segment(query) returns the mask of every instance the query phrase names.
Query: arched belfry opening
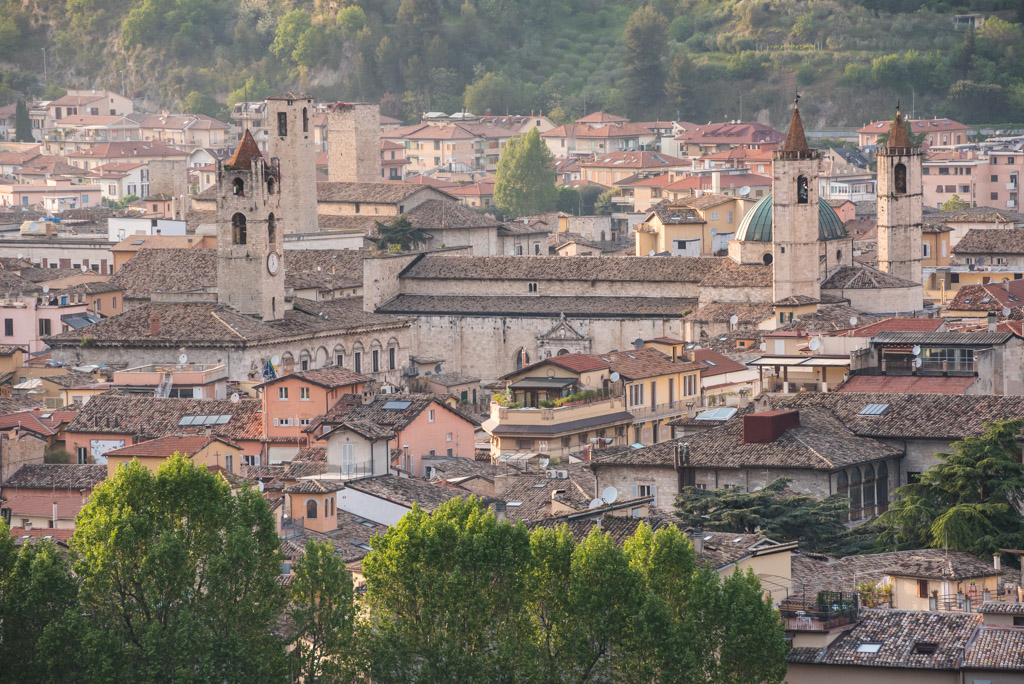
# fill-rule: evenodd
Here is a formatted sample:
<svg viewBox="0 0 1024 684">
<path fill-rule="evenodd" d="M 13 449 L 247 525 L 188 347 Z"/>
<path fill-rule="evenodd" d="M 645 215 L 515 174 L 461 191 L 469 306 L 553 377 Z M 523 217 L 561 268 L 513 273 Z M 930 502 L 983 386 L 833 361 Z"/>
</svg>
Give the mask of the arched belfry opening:
<svg viewBox="0 0 1024 684">
<path fill-rule="evenodd" d="M 801 174 L 797 179 L 797 190 L 796 195 L 798 204 L 807 204 L 809 201 L 809 182 L 807 177 Z"/>
<path fill-rule="evenodd" d="M 237 213 L 232 216 L 232 240 L 234 245 L 245 245 L 247 241 L 247 224 L 246 217 L 241 213 Z"/>
<path fill-rule="evenodd" d="M 894 190 L 895 194 L 907 194 L 907 167 L 901 162 L 894 165 Z"/>
<path fill-rule="evenodd" d="M 244 187 L 244 183 L 243 179 L 239 178 L 235 178 L 232 182 L 232 192 L 234 196 L 245 196 Z"/>
</svg>

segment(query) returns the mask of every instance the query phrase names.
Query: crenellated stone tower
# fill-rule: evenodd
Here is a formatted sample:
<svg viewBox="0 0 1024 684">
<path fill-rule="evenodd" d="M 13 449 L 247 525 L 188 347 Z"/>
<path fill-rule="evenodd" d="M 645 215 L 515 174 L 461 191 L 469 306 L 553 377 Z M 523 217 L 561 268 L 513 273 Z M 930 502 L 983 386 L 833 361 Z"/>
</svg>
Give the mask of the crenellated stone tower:
<svg viewBox="0 0 1024 684">
<path fill-rule="evenodd" d="M 918 283 L 922 283 L 922 222 L 923 200 L 922 175 L 922 154 L 919 147 L 912 144 L 904 121 L 898 108 L 887 141 L 877 152 L 877 241 L 879 270 Z"/>
<path fill-rule="evenodd" d="M 282 240 L 282 233 L 277 218 L 280 214 L 281 200 L 280 188 L 281 176 L 276 158 L 267 164 L 250 132 L 246 130 L 238 147 L 230 159 L 217 165 L 217 286 L 218 302 L 240 313 L 258 316 L 264 321 L 280 320 L 285 313 L 285 293 Z"/>
<path fill-rule="evenodd" d="M 818 151 L 808 147 L 798 107 L 795 103 L 789 130 L 784 145 L 773 153 L 772 226 L 773 297 L 776 302 L 796 294 L 820 299 L 819 262 L 819 215 L 818 182 L 820 163 Z"/>
<path fill-rule="evenodd" d="M 378 104 L 337 102 L 327 105 L 328 150 L 328 179 L 333 182 L 347 182 L 382 183 L 382 169 L 380 145 L 380 109 Z"/>
<path fill-rule="evenodd" d="M 317 210 L 316 159 L 318 155 L 315 143 L 312 119 L 315 113 L 313 97 L 289 93 L 267 98 L 268 155 L 270 159 L 277 159 L 281 173 L 280 201 L 280 212 L 277 218 L 280 230 L 285 234 L 312 233 L 318 230 Z"/>
</svg>

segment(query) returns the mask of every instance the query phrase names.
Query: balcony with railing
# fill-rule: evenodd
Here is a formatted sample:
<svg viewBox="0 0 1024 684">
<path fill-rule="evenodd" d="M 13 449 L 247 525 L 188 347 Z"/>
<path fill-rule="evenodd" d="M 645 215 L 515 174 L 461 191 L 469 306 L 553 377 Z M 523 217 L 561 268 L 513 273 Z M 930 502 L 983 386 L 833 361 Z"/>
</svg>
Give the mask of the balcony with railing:
<svg viewBox="0 0 1024 684">
<path fill-rule="evenodd" d="M 680 416 L 692 412 L 693 407 L 699 407 L 700 396 L 695 395 L 666 403 L 647 406 L 629 406 L 627 410 L 634 416 L 634 422 L 642 422 Z"/>
<path fill-rule="evenodd" d="M 859 597 L 856 593 L 842 592 L 821 591 L 817 592 L 801 592 L 788 597 L 779 606 L 779 611 L 785 623 L 785 630 L 799 632 L 827 632 L 855 623 L 859 613 Z"/>
</svg>

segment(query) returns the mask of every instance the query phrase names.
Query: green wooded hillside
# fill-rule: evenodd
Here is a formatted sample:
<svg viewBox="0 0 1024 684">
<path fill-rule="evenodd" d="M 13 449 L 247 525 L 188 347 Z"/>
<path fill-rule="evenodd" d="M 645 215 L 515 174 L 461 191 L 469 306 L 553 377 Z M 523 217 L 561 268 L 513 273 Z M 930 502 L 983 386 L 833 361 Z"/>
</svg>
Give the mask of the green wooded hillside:
<svg viewBox="0 0 1024 684">
<path fill-rule="evenodd" d="M 307 91 L 323 99 L 381 100 L 383 113 L 411 120 L 424 111 L 544 111 L 564 121 L 599 108 L 644 119 L 675 118 L 697 121 L 737 118 L 743 116 L 782 125 L 796 87 L 805 98 L 800 103 L 810 126 L 854 126 L 889 114 L 897 98 L 914 105 L 919 116 L 952 116 L 970 123 L 1024 121 L 1024 5 L 1014 0 L 680 0 L 447 0 L 0 0 L 0 103 L 25 95 L 52 95 L 67 87 L 123 88 L 148 105 L 224 116 L 228 104 L 286 89 Z M 984 12 L 987 23 L 975 32 L 953 26 L 955 14 Z M 42 76 L 45 47 L 47 78 Z"/>
</svg>

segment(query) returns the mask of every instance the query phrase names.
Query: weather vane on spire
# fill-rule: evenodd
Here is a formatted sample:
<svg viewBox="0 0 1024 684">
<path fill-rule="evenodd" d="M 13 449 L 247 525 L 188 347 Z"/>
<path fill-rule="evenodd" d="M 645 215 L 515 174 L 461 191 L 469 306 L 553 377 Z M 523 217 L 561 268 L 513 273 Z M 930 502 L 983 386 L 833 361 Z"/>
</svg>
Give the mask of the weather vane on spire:
<svg viewBox="0 0 1024 684">
<path fill-rule="evenodd" d="M 798 104 L 800 97 L 798 90 L 795 89 L 794 92 L 795 95 L 794 100 L 794 107 L 798 106 Z"/>
</svg>

